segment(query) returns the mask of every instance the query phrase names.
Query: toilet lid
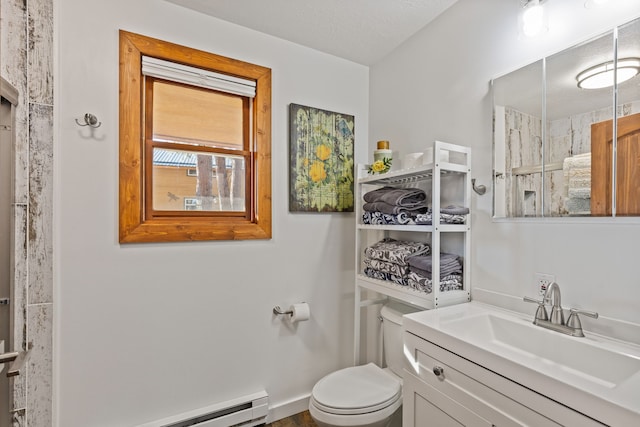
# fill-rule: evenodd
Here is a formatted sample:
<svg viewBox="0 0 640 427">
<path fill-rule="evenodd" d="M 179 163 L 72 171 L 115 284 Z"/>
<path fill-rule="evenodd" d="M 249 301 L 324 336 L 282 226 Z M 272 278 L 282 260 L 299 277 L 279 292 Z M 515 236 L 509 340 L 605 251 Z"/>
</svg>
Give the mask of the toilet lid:
<svg viewBox="0 0 640 427">
<path fill-rule="evenodd" d="M 347 368 L 331 373 L 320 380 L 314 387 L 312 391 L 312 397 L 316 406 L 323 411 L 335 414 L 347 414 L 352 415 L 376 411 L 385 408 L 401 398 L 401 382 L 372 363 L 360 366 Z"/>
</svg>

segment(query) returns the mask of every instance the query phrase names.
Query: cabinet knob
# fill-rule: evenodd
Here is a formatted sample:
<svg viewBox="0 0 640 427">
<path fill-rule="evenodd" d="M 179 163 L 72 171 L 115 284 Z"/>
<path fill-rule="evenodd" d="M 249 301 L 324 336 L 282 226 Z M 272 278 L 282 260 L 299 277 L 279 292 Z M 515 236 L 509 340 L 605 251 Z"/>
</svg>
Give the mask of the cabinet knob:
<svg viewBox="0 0 640 427">
<path fill-rule="evenodd" d="M 442 367 L 438 366 L 434 366 L 433 369 L 433 373 L 438 377 L 439 377 L 444 374 L 444 370 Z"/>
</svg>

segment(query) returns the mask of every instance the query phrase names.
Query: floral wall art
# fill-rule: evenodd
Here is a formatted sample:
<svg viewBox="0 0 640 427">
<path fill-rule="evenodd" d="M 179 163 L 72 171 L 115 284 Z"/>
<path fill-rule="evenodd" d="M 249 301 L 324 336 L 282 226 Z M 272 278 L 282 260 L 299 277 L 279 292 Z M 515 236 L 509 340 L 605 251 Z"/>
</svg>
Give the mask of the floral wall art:
<svg viewBox="0 0 640 427">
<path fill-rule="evenodd" d="M 353 212 L 354 204 L 354 116 L 290 103 L 290 178 L 289 211 L 294 212 Z"/>
</svg>

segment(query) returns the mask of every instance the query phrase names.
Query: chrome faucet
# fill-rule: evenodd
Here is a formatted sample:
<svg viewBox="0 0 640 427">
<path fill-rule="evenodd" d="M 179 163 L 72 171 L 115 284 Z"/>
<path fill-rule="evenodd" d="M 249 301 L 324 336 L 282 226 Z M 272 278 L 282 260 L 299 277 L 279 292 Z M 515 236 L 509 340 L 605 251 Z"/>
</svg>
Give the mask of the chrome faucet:
<svg viewBox="0 0 640 427">
<path fill-rule="evenodd" d="M 524 302 L 538 303 L 538 308 L 535 315 L 533 323 L 538 326 L 576 337 L 585 337 L 578 314 L 582 314 L 598 319 L 598 313 L 594 312 L 576 309 L 572 308 L 565 324 L 563 309 L 561 305 L 561 293 L 559 285 L 554 281 L 547 289 L 542 300 L 538 300 L 524 296 Z M 551 304 L 551 312 L 550 317 L 547 313 L 546 304 Z"/>
<path fill-rule="evenodd" d="M 555 282 L 552 282 L 546 290 L 544 297 L 544 304 L 552 304 L 551 312 L 549 320 L 552 324 L 561 325 L 565 325 L 564 319 L 564 315 L 563 310 L 561 304 L 561 293 L 559 285 Z"/>
</svg>

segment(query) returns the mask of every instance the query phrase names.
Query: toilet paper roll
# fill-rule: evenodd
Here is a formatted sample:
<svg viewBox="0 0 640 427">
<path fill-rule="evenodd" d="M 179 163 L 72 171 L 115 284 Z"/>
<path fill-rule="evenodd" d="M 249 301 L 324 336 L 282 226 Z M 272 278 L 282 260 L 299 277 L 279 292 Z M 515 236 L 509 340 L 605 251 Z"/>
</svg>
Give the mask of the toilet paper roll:
<svg viewBox="0 0 640 427">
<path fill-rule="evenodd" d="M 310 316 L 310 309 L 308 303 L 297 303 L 299 304 L 294 304 L 290 306 L 290 311 L 292 311 L 291 322 L 296 322 L 309 320 Z"/>
</svg>

